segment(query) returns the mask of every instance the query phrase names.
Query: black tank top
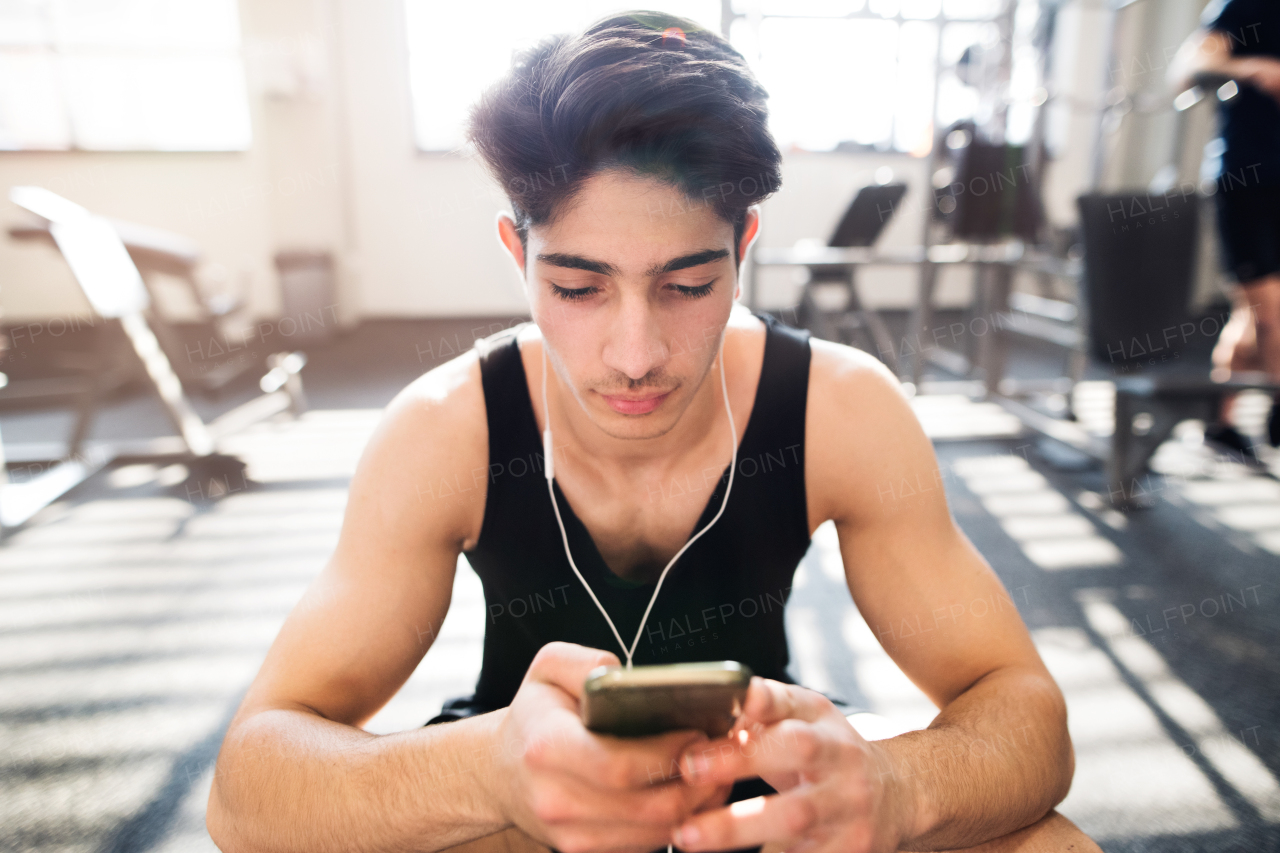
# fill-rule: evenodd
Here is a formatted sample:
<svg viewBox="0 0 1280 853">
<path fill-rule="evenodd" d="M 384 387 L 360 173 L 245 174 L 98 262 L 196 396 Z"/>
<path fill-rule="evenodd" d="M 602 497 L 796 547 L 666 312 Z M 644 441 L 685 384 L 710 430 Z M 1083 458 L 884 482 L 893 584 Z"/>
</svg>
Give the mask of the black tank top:
<svg viewBox="0 0 1280 853">
<path fill-rule="evenodd" d="M 790 683 L 784 612 L 795 571 L 810 543 L 804 473 L 804 440 L 810 353 L 807 333 L 792 330 L 763 314 L 767 329 L 761 374 L 751 415 L 741 443 L 732 491 L 723 515 L 670 569 L 633 656 L 635 665 L 720 660 L 744 662 L 758 675 Z M 482 666 L 474 695 L 448 701 L 433 724 L 509 706 L 536 652 L 549 641 L 567 641 L 612 652 L 625 659 L 615 637 L 568 564 L 542 470 L 542 446 L 514 328 L 478 342 L 488 425 L 490 474 L 483 523 L 478 542 L 465 556 L 483 583 L 487 614 Z M 632 642 L 656 583 L 627 581 L 612 573 L 557 484 L 556 494 L 575 562 L 628 645 Z M 720 508 L 728 478 L 728 467 L 719 478 L 678 480 L 650 489 L 653 501 L 698 491 L 707 495 L 706 506 L 693 531 L 702 529 Z"/>
</svg>

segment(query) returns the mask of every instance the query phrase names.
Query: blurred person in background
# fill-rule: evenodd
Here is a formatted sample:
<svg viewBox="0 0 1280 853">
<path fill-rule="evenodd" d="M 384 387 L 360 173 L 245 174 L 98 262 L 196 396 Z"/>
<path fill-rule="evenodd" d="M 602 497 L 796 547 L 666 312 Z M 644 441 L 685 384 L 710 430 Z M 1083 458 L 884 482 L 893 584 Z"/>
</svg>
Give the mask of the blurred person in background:
<svg viewBox="0 0 1280 853">
<path fill-rule="evenodd" d="M 1169 74 L 1180 90 L 1201 81 L 1215 87 L 1229 79 L 1235 82 L 1240 91 L 1220 104 L 1221 137 L 1225 144 L 1216 197 L 1224 265 L 1238 283 L 1233 296 L 1233 313 L 1212 353 L 1216 371 L 1264 371 L 1272 381 L 1280 381 L 1280 0 L 1213 0 L 1202 13 L 1202 27 L 1187 38 Z M 1231 420 L 1232 401 L 1225 401 L 1218 423 L 1207 425 L 1206 439 L 1254 459 L 1252 442 L 1237 430 Z M 1269 444 L 1280 447 L 1280 401 L 1273 401 L 1267 427 Z"/>
</svg>

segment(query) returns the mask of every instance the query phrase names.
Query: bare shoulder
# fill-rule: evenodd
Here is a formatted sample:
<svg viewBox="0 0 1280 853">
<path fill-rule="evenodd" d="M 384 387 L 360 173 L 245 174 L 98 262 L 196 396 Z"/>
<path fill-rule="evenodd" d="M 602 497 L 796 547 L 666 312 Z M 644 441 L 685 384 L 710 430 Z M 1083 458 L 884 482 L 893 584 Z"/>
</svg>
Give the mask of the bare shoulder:
<svg viewBox="0 0 1280 853">
<path fill-rule="evenodd" d="M 820 340 L 811 340 L 812 355 L 806 417 L 806 479 L 812 525 L 828 519 L 844 520 L 878 514 L 883 484 L 897 483 L 902 477 L 931 476 L 937 465 L 931 444 L 920 425 L 900 381 L 874 356 L 851 347 Z"/>
<path fill-rule="evenodd" d="M 868 353 L 851 347 L 822 340 L 811 339 L 811 358 L 808 400 L 808 420 L 823 428 L 817 438 L 822 439 L 836 422 L 859 428 L 857 432 L 866 440 L 868 428 L 877 433 L 903 419 L 915 420 L 906 395 L 899 381 L 884 364 Z"/>
<path fill-rule="evenodd" d="M 361 520 L 372 529 L 385 528 L 384 533 L 455 542 L 461 550 L 470 545 L 478 532 L 483 515 L 488 459 L 488 429 L 478 353 L 474 349 L 426 373 L 402 390 L 390 403 L 364 451 L 350 489 L 349 512 L 363 508 L 366 517 Z"/>
<path fill-rule="evenodd" d="M 892 388 L 901 393 L 900 383 L 888 368 L 879 360 L 869 353 L 849 346 L 811 337 L 810 344 L 812 352 L 811 373 L 811 384 L 815 381 L 879 383 Z"/>
<path fill-rule="evenodd" d="M 400 391 L 387 407 L 384 418 L 384 424 L 423 418 L 443 418 L 449 422 L 469 417 L 484 420 L 483 390 L 481 381 L 478 350 L 472 349 L 422 375 Z"/>
</svg>

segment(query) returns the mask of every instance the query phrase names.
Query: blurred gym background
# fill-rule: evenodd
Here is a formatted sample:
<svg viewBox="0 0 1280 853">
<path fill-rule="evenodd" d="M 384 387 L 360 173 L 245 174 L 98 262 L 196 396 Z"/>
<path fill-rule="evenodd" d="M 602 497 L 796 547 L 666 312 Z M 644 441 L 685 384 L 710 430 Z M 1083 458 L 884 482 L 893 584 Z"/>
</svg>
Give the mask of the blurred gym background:
<svg viewBox="0 0 1280 853">
<path fill-rule="evenodd" d="M 0 344 L 0 849 L 28 851 L 212 851 L 202 815 L 221 734 L 282 620 L 333 548 L 353 467 L 384 405 L 410 380 L 526 316 L 518 276 L 493 235 L 504 198 L 462 146 L 465 109 L 522 45 L 621 8 L 594 0 L 439 2 L 419 0 L 0 0 Z M 763 229 L 744 272 L 749 306 L 876 354 L 901 376 L 940 457 L 937 482 L 885 484 L 889 494 L 945 487 L 956 519 L 1000 574 L 1067 696 L 1078 762 L 1074 786 L 1061 810 L 1110 851 L 1280 850 L 1280 583 L 1280 459 L 1263 439 L 1273 386 L 1264 374 L 1214 374 L 1210 358 L 1231 312 L 1211 201 L 1223 151 L 1217 111 L 1245 85 L 1225 78 L 1179 87 L 1169 67 L 1200 21 L 1205 0 L 670 0 L 649 4 L 729 36 L 771 93 L 772 129 L 785 153 L 783 189 L 763 206 Z M 832 529 L 821 528 L 797 578 L 787 613 L 796 677 L 804 684 L 923 726 L 934 710 L 888 658 L 848 597 Z M 486 613 L 478 579 L 461 565 L 450 614 L 420 668 L 369 728 L 386 733 L 419 725 L 474 683 Z M 1252 454 L 1204 440 L 1226 394 Z"/>
</svg>

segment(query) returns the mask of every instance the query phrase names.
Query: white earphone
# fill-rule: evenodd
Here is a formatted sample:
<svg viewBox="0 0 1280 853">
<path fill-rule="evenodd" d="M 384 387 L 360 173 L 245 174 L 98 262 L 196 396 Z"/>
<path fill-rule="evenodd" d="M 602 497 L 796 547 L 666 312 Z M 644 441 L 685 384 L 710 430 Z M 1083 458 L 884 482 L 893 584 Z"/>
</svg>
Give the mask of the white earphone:
<svg viewBox="0 0 1280 853">
<path fill-rule="evenodd" d="M 554 473 L 553 446 L 547 392 L 547 380 L 548 366 L 545 338 L 542 343 L 542 397 L 545 427 L 543 431 L 544 471 L 550 497 L 561 534 L 565 552 L 570 566 L 607 622 L 624 653 L 626 670 L 632 669 L 632 659 L 646 623 L 667 574 L 683 554 L 718 521 L 727 506 L 733 483 L 738 447 L 736 428 L 728 395 L 725 374 L 722 336 L 718 354 L 720 377 L 724 402 L 732 439 L 732 458 L 726 490 L 718 512 L 702 529 L 695 533 L 671 559 L 660 575 L 656 587 L 645 611 L 632 644 L 628 647 L 611 619 L 576 565 L 571 552 L 564 523 L 558 506 L 553 487 Z"/>
</svg>

